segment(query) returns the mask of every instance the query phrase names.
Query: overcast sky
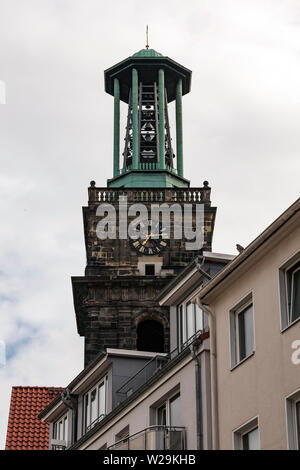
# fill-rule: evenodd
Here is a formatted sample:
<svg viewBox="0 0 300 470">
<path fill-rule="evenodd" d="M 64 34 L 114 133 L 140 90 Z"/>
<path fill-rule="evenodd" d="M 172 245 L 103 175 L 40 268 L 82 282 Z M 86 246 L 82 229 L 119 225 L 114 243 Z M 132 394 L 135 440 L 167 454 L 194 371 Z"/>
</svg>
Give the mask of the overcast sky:
<svg viewBox="0 0 300 470">
<path fill-rule="evenodd" d="M 0 209 L 1 213 L 0 248 L 0 339 L 7 344 L 7 364 L 0 369 L 0 449 L 4 444 L 11 385 L 65 386 L 83 368 L 83 341 L 77 335 L 70 280 L 70 275 L 84 275 L 85 256 L 81 207 L 87 203 L 87 187 L 93 178 L 102 187 L 112 175 L 112 142 L 113 98 L 104 93 L 103 70 L 138 51 L 145 46 L 145 27 L 148 22 L 150 47 L 172 58 L 193 71 L 192 92 L 183 99 L 184 139 L 184 169 L 193 186 L 199 186 L 207 179 L 212 187 L 212 203 L 218 207 L 213 247 L 216 252 L 236 253 L 235 243 L 245 246 L 299 197 L 300 145 L 300 0 L 152 0 L 146 3 L 136 0 L 119 1 L 87 0 L 0 0 L 0 80 L 5 83 L 6 104 L 0 104 Z"/>
</svg>

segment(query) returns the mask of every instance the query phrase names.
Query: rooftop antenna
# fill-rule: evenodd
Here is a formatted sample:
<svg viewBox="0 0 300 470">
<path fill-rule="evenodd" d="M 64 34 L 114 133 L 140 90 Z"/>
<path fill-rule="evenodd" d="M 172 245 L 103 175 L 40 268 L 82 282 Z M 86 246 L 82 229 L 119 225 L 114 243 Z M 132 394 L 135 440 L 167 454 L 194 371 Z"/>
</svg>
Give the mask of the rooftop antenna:
<svg viewBox="0 0 300 470">
<path fill-rule="evenodd" d="M 146 49 L 149 49 L 148 36 L 148 25 L 146 25 Z"/>
</svg>

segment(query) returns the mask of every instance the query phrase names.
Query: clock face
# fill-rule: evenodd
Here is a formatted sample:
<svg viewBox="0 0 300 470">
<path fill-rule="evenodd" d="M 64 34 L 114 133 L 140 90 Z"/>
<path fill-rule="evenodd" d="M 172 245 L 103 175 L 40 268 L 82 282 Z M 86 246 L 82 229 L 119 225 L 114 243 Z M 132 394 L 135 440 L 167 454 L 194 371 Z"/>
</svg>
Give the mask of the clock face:
<svg viewBox="0 0 300 470">
<path fill-rule="evenodd" d="M 140 223 L 137 227 L 141 234 L 140 238 L 130 238 L 130 245 L 140 253 L 144 255 L 157 255 L 167 247 L 169 243 L 169 240 L 166 235 L 166 230 L 162 228 L 162 224 L 159 222 L 153 224 L 151 220 L 149 221 L 147 220 Z"/>
</svg>

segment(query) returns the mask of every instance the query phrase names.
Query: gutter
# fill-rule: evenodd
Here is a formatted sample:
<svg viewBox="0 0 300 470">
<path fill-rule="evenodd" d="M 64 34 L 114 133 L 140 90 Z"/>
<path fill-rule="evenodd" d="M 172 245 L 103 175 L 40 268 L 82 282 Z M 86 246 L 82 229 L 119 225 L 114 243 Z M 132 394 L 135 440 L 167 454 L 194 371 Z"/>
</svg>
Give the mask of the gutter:
<svg viewBox="0 0 300 470">
<path fill-rule="evenodd" d="M 218 414 L 218 401 L 217 378 L 217 371 L 216 348 L 216 327 L 215 314 L 209 309 L 207 305 L 203 305 L 199 299 L 199 297 L 196 297 L 196 302 L 201 309 L 208 315 L 209 319 L 210 345 L 210 353 L 211 375 L 211 387 L 212 409 L 212 438 L 213 450 L 219 450 L 219 437 Z"/>
<path fill-rule="evenodd" d="M 96 366 L 98 362 L 106 356 L 106 352 L 101 351 L 95 358 L 95 359 L 88 364 L 70 383 L 66 388 L 67 389 L 71 390 Z M 62 398 L 60 393 L 55 399 L 51 402 L 39 413 L 38 418 L 41 419 L 45 418 L 50 411 L 57 405 L 62 402 Z"/>
<path fill-rule="evenodd" d="M 72 410 L 72 429 L 71 440 L 72 444 L 76 442 L 77 436 L 77 425 L 78 407 L 78 403 L 76 395 L 72 395 L 69 388 L 66 388 L 61 394 L 61 399 L 64 404 L 68 409 Z"/>
<path fill-rule="evenodd" d="M 197 450 L 203 450 L 203 424 L 202 401 L 202 392 L 201 369 L 201 364 L 199 356 L 196 352 L 197 348 L 204 342 L 199 337 L 199 340 L 194 342 L 190 347 L 191 354 L 194 360 L 195 364 L 195 377 L 196 399 L 196 418 L 197 440 Z"/>
<path fill-rule="evenodd" d="M 293 204 L 279 217 L 268 227 L 252 242 L 235 258 L 226 266 L 205 286 L 201 290 L 201 300 L 208 294 L 229 275 L 242 263 L 249 257 L 265 242 L 275 233 L 290 219 L 299 211 L 300 207 L 300 198 L 298 198 L 294 204 Z"/>
</svg>

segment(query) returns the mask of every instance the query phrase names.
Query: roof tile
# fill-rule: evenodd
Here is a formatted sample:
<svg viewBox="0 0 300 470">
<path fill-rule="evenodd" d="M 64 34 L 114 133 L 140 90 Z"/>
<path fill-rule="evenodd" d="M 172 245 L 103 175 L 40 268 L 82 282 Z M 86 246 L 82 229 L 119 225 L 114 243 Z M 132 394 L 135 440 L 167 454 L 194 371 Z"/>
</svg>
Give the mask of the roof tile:
<svg viewBox="0 0 300 470">
<path fill-rule="evenodd" d="M 38 419 L 39 413 L 64 389 L 56 387 L 30 387 L 14 386 L 12 388 L 10 408 L 7 431 L 5 450 L 26 450 L 30 449 L 41 450 L 47 450 L 49 439 L 49 425 Z"/>
</svg>

